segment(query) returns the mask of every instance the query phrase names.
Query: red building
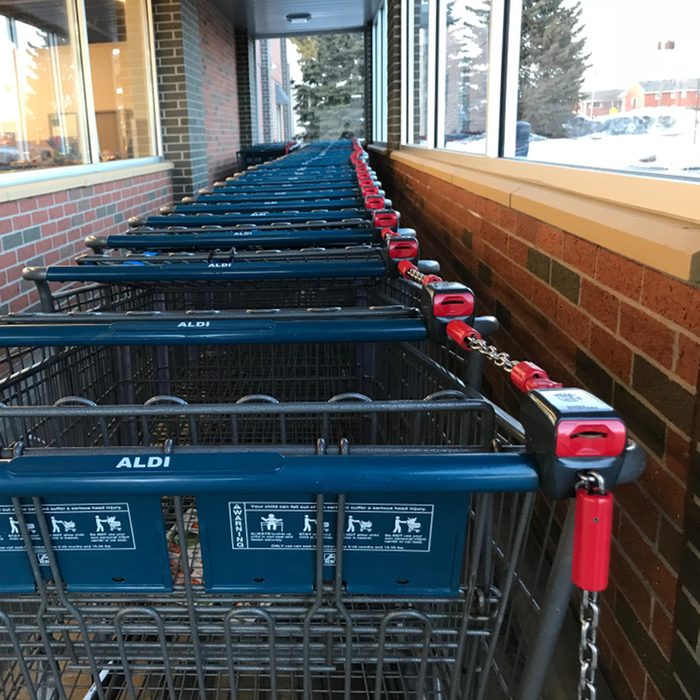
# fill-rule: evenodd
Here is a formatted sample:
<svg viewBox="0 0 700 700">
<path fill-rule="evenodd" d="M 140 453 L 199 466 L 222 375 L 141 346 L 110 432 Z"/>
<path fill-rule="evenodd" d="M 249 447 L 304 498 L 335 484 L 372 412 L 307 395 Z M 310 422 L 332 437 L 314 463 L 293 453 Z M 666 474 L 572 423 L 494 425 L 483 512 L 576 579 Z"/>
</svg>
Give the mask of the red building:
<svg viewBox="0 0 700 700">
<path fill-rule="evenodd" d="M 646 107 L 681 107 L 695 109 L 700 109 L 700 78 L 691 78 L 693 79 L 643 81 L 633 84 L 623 93 L 624 111 L 630 111 Z"/>
<path fill-rule="evenodd" d="M 580 103 L 579 114 L 589 118 L 601 117 L 622 110 L 623 91 L 619 89 L 611 89 L 607 90 L 593 91 L 584 93 Z"/>
</svg>

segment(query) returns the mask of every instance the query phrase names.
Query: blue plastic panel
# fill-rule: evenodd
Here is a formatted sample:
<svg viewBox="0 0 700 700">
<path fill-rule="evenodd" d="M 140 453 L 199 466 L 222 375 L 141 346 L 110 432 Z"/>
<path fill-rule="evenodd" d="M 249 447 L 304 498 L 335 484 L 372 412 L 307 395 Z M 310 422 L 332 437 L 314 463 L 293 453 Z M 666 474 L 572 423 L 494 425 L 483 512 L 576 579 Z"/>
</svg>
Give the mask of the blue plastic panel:
<svg viewBox="0 0 700 700">
<path fill-rule="evenodd" d="M 81 499 L 57 497 L 44 500 L 42 507 L 61 575 L 69 591 L 92 592 L 156 592 L 172 590 L 170 571 L 159 497 L 149 496 L 128 496 L 111 495 L 107 498 Z M 14 507 L 5 499 L 0 505 L 0 591 L 13 593 L 34 592 L 35 585 Z M 33 506 L 26 503 L 23 508 L 37 558 L 43 575 L 49 581 L 52 577 Z"/>
<path fill-rule="evenodd" d="M 342 574 L 346 589 L 350 593 L 380 595 L 457 595 L 467 523 L 468 494 L 424 493 L 375 495 L 354 495 L 346 504 L 343 520 L 343 553 Z M 269 593 L 309 593 L 314 589 L 317 512 L 314 496 L 286 495 L 272 497 L 261 494 L 237 494 L 233 496 L 205 496 L 197 498 L 205 583 L 210 592 Z M 336 561 L 337 503 L 329 499 L 324 505 L 324 580 L 334 578 Z"/>
</svg>

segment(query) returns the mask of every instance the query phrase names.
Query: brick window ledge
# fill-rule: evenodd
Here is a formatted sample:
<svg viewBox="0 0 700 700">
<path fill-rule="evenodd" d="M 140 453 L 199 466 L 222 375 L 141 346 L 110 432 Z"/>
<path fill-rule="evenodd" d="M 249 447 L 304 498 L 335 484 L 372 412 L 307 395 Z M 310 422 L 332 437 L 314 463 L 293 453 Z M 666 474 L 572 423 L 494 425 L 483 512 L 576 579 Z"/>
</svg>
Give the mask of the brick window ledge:
<svg viewBox="0 0 700 700">
<path fill-rule="evenodd" d="M 174 167 L 173 163 L 164 161 L 159 156 L 106 163 L 59 167 L 8 173 L 0 175 L 0 202 L 12 201 L 70 189 L 127 179 L 170 170 Z"/>
<path fill-rule="evenodd" d="M 390 151 L 389 158 L 521 212 L 652 268 L 695 284 L 700 283 L 700 216 L 697 204 L 700 187 L 697 183 L 626 177 L 613 173 L 603 173 L 499 159 L 487 159 L 419 148 L 403 147 L 398 151 Z M 673 215 L 661 211 L 661 206 L 673 208 Z M 545 181 L 556 179 L 556 186 Z"/>
</svg>

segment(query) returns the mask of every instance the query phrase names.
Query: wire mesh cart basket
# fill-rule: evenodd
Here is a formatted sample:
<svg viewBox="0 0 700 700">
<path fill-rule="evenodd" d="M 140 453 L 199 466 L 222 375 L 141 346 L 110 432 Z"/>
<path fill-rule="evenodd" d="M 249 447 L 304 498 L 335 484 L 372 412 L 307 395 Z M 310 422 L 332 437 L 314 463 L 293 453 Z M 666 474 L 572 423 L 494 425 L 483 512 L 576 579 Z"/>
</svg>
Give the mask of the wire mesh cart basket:
<svg viewBox="0 0 700 700">
<path fill-rule="evenodd" d="M 198 344 L 194 332 L 188 343 L 151 345 L 130 324 L 107 344 L 60 340 L 56 324 L 21 325 L 3 366 L 2 455 L 0 534 L 0 658 L 4 667 L 4 697 L 14 697 L 17 688 L 29 697 L 445 698 L 489 697 L 496 646 L 515 582 L 538 480 L 532 461 L 516 444 L 517 436 L 484 399 L 471 397 L 461 380 L 433 359 L 430 343 L 395 342 Z"/>
</svg>

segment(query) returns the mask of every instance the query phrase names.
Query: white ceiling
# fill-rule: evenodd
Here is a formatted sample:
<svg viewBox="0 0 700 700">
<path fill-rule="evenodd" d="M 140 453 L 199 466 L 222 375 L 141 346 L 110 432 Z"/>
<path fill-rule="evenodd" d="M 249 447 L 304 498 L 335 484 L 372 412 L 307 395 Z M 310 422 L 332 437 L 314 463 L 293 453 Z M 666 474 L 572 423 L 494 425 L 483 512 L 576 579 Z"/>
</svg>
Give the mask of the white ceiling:
<svg viewBox="0 0 700 700">
<path fill-rule="evenodd" d="M 374 17 L 381 0 L 214 0 L 217 4 L 233 21 L 238 27 L 246 27 L 250 35 L 259 38 L 294 35 L 301 35 L 322 32 L 358 30 Z M 285 20 L 288 13 L 311 12 L 311 20 L 305 23 L 293 24 Z"/>
</svg>

